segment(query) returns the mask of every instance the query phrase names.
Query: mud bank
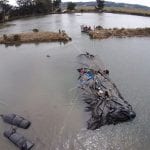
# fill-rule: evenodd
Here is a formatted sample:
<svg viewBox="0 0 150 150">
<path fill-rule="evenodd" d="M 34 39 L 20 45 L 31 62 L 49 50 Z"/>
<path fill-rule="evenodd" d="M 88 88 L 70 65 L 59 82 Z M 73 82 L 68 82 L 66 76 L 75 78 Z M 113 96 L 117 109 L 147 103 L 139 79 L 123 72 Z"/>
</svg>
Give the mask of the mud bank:
<svg viewBox="0 0 150 150">
<path fill-rule="evenodd" d="M 49 42 L 66 42 L 71 41 L 71 38 L 64 32 L 59 33 L 55 32 L 43 32 L 39 31 L 41 32 L 34 32 L 22 33 L 16 34 L 4 35 L 0 37 L 0 44 L 13 44 L 11 45 L 16 44 L 28 43 L 32 43 Z"/>
<path fill-rule="evenodd" d="M 94 39 L 106 39 L 112 37 L 124 38 L 127 37 L 149 37 L 150 35 L 150 28 L 140 28 L 130 29 L 120 28 L 122 29 L 116 28 L 110 29 L 106 29 L 102 28 L 104 29 L 98 29 L 100 30 L 96 29 L 94 30 L 89 32 L 89 36 Z"/>
</svg>

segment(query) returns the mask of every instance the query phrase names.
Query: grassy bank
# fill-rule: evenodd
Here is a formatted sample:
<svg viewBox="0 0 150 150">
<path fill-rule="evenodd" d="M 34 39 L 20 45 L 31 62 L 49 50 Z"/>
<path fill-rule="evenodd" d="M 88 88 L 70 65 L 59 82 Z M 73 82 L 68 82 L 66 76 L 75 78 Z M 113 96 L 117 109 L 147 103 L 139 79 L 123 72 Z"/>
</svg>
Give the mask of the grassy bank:
<svg viewBox="0 0 150 150">
<path fill-rule="evenodd" d="M 58 42 L 56 41 L 63 42 L 67 42 L 71 40 L 71 39 L 67 34 L 63 32 L 59 33 L 53 32 L 29 32 L 27 33 L 22 33 L 16 34 L 4 35 L 0 37 L 0 44 L 9 44 L 14 45 L 14 44 L 31 43 L 48 42 Z"/>
</svg>

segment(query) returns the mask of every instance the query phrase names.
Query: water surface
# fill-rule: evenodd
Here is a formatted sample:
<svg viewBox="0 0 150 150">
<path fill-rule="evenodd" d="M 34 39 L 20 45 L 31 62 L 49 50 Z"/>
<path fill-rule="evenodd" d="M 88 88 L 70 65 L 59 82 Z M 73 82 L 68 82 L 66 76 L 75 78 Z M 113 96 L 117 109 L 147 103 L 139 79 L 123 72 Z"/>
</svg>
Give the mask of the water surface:
<svg viewBox="0 0 150 150">
<path fill-rule="evenodd" d="M 80 33 L 80 24 L 95 25 L 101 25 L 105 27 L 129 27 L 133 28 L 140 27 L 146 27 L 150 26 L 150 19 L 146 17 L 126 15 L 108 14 L 100 14 L 90 13 L 88 14 L 74 14 L 50 15 L 39 17 L 22 19 L 9 22 L 14 25 L 0 30 L 0 34 L 15 33 L 30 31 L 34 28 L 38 28 L 42 30 L 58 31 L 60 29 L 65 30 L 74 40 L 66 45 L 59 43 L 25 44 L 18 47 L 6 47 L 3 45 L 0 46 L 0 114 L 5 113 L 14 112 L 22 115 L 32 121 L 32 125 L 30 129 L 25 131 L 20 129 L 17 130 L 24 134 L 30 139 L 34 141 L 36 145 L 33 149 L 38 150 L 130 150 L 145 150 L 149 149 L 150 132 L 149 128 L 150 124 L 150 103 L 149 99 L 150 95 L 150 84 L 149 80 L 150 72 L 150 46 L 149 42 L 150 38 L 129 38 L 119 39 L 115 38 L 103 40 L 90 40 L 88 36 Z M 86 120 L 88 120 L 88 114 L 84 112 L 84 104 L 80 101 L 76 99 L 76 91 L 78 75 L 76 71 L 76 56 L 84 51 L 88 51 L 100 56 L 104 63 L 111 72 L 111 77 L 118 86 L 122 94 L 132 105 L 138 116 L 133 121 L 117 125 L 105 126 L 95 131 L 86 131 Z M 16 150 L 17 148 L 3 137 L 3 131 L 9 127 L 0 120 L 0 149 L 7 150 Z M 48 53 L 51 57 L 49 58 L 45 57 Z"/>
</svg>

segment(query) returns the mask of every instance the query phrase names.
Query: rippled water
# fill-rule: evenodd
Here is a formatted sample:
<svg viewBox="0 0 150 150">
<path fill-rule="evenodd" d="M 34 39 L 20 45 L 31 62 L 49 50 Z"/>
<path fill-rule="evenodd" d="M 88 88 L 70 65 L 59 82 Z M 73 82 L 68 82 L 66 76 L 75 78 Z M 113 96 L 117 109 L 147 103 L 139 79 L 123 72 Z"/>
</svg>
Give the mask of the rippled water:
<svg viewBox="0 0 150 150">
<path fill-rule="evenodd" d="M 150 26 L 150 18 L 137 16 L 110 14 L 100 14 L 90 13 L 88 14 L 75 14 L 49 15 L 40 17 L 23 19 L 9 22 L 14 25 L 0 30 L 0 34 L 7 33 L 13 33 L 30 31 L 34 28 L 38 28 L 41 30 L 46 30 L 57 31 L 63 28 L 73 39 L 73 41 L 64 45 L 60 43 L 25 44 L 18 47 L 6 47 L 3 45 L 0 46 L 0 114 L 5 113 L 14 112 L 22 115 L 32 121 L 32 125 L 30 129 L 25 131 L 20 129 L 17 131 L 23 133 L 27 137 L 35 142 L 34 150 L 142 150 L 149 150 L 150 132 L 149 128 L 150 124 L 150 83 L 149 79 L 150 73 L 150 43 L 149 45 L 150 38 L 129 38 L 119 39 L 115 38 L 103 40 L 90 40 L 88 36 L 80 33 L 80 24 L 97 25 L 101 25 L 105 27 L 145 27 Z M 117 125 L 105 126 L 95 131 L 86 131 L 86 122 L 88 115 L 84 111 L 84 105 L 80 101 L 76 99 L 76 95 L 77 79 L 78 75 L 76 71 L 76 56 L 83 51 L 89 51 L 100 56 L 104 63 L 111 72 L 111 77 L 118 86 L 124 97 L 132 104 L 137 116 L 134 121 Z M 17 148 L 3 137 L 3 131 L 10 127 L 0 120 L 0 149 L 5 150 L 16 150 Z M 51 57 L 49 58 L 45 57 L 48 53 Z"/>
</svg>

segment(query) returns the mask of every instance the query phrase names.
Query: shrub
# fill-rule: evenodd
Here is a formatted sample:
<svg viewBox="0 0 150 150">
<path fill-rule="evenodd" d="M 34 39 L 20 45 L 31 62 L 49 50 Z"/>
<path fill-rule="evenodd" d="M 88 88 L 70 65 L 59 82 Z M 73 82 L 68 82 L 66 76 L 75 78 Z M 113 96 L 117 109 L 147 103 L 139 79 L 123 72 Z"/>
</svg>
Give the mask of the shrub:
<svg viewBox="0 0 150 150">
<path fill-rule="evenodd" d="M 20 39 L 20 35 L 16 34 L 13 36 L 14 41 L 20 41 L 21 37 Z"/>
</svg>

